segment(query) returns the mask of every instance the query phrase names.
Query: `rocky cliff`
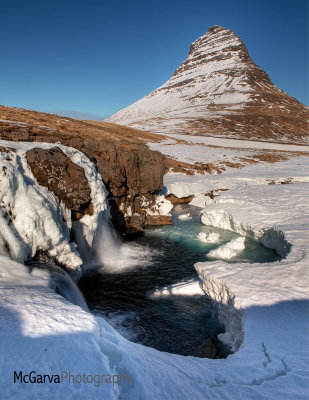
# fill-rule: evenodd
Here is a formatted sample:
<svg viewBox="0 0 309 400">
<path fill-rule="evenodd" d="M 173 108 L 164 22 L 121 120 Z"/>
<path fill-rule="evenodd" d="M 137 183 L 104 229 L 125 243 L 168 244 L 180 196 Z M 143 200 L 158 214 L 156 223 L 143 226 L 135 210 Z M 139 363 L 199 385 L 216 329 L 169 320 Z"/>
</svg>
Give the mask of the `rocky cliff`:
<svg viewBox="0 0 309 400">
<path fill-rule="evenodd" d="M 253 62 L 242 40 L 233 32 L 220 26 L 214 26 L 192 44 L 187 58 L 176 70 L 168 81 L 142 99 L 109 117 L 106 121 L 117 123 L 159 133 L 183 133 L 197 135 L 208 135 L 248 139 L 270 140 L 290 143 L 295 142 L 304 143 L 308 142 L 308 133 L 309 113 L 308 108 L 274 85 L 267 74 Z"/>
<path fill-rule="evenodd" d="M 91 200 L 91 191 L 83 168 L 73 163 L 71 159 L 58 147 L 54 147 L 50 149 L 33 148 L 26 153 L 27 162 L 30 167 L 32 172 L 39 184 L 46 187 L 57 196 L 59 200 L 64 202 L 65 206 L 71 210 L 71 217 L 73 221 L 79 220 L 84 214 L 93 215 L 93 206 Z"/>
<path fill-rule="evenodd" d="M 90 122 L 74 120 L 53 115 L 31 111 L 0 106 L 0 138 L 9 141 L 24 141 L 58 143 L 73 147 L 85 153 L 95 164 L 109 192 L 109 199 L 114 226 L 120 232 L 126 234 L 141 232 L 145 226 L 170 223 L 171 217 L 159 214 L 157 197 L 163 183 L 163 176 L 166 169 L 166 159 L 161 153 L 149 150 L 143 139 L 143 133 L 138 133 L 133 129 L 128 129 L 112 124 L 103 124 L 99 126 Z M 28 162 L 38 180 L 55 192 L 56 180 L 62 184 L 57 188 L 60 199 L 65 197 L 63 189 L 68 189 L 70 185 L 78 187 L 82 181 L 82 171 L 73 170 L 69 161 L 58 151 L 54 149 L 50 152 L 36 149 L 28 154 Z M 75 218 L 78 219 L 83 212 L 92 212 L 86 188 L 78 202 L 76 198 L 71 205 Z M 57 178 L 53 181 L 53 174 L 57 171 Z M 66 197 L 66 201 L 70 204 L 71 198 Z"/>
</svg>

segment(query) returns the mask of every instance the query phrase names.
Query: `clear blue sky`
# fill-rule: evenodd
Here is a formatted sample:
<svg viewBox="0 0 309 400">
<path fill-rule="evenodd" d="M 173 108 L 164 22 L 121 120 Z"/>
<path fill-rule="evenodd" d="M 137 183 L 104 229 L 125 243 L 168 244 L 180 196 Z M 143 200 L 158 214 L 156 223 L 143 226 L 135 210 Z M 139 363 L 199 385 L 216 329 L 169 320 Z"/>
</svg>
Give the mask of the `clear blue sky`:
<svg viewBox="0 0 309 400">
<path fill-rule="evenodd" d="M 166 81 L 187 55 L 191 43 L 207 31 L 210 26 L 217 24 L 233 30 L 243 39 L 254 62 L 266 71 L 274 83 L 308 106 L 308 0 L 287 1 L 283 0 L 219 0 L 151 0 L 103 0 L 99 1 L 43 0 L 1 1 L 1 14 L 0 33 L 1 37 L 0 74 L 0 104 L 50 112 L 62 110 L 90 113 L 103 118 L 139 99 Z"/>
</svg>

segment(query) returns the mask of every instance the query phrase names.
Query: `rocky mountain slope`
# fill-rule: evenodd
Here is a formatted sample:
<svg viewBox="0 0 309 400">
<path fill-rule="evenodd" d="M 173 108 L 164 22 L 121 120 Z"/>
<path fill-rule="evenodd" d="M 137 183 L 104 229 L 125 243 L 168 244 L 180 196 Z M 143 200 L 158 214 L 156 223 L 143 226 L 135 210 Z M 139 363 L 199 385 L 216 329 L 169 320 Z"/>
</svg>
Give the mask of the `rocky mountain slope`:
<svg viewBox="0 0 309 400">
<path fill-rule="evenodd" d="M 135 103 L 109 117 L 106 121 L 125 125 L 156 133 L 184 133 L 194 135 L 203 135 L 277 141 L 288 143 L 308 143 L 308 134 L 309 112 L 306 107 L 273 84 L 268 75 L 253 62 L 242 40 L 233 32 L 220 26 L 213 26 L 202 36 L 191 45 L 190 51 L 186 59 L 173 74 L 169 80 L 160 87 Z"/>
<path fill-rule="evenodd" d="M 132 129 L 110 124 L 98 124 L 32 111 L 15 108 L 0 106 L 0 139 L 8 141 L 22 141 L 58 143 L 78 149 L 88 156 L 95 164 L 109 192 L 109 200 L 114 227 L 119 231 L 128 234 L 142 231 L 145 226 L 170 223 L 171 218 L 160 211 L 160 206 L 163 200 L 158 205 L 158 196 L 163 183 L 163 176 L 166 169 L 166 158 L 157 151 L 152 151 L 146 146 L 145 141 L 150 139 L 157 140 L 155 136 Z M 91 205 L 86 187 L 85 193 L 81 193 L 82 198 L 73 201 L 64 194 L 81 184 L 82 171 L 73 171 L 69 162 L 56 147 L 50 152 L 35 150 L 28 154 L 28 163 L 37 179 L 43 184 L 59 195 L 59 199 L 64 201 L 74 211 L 77 219 L 86 212 L 91 213 Z M 57 182 L 53 182 L 54 176 Z"/>
</svg>

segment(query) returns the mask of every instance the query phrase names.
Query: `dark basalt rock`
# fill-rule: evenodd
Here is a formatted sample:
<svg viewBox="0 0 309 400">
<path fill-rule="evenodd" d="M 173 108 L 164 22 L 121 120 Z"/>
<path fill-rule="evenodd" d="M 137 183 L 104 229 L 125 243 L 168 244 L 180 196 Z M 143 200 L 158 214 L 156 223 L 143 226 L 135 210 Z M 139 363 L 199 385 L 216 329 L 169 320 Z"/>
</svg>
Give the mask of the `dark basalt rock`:
<svg viewBox="0 0 309 400">
<path fill-rule="evenodd" d="M 73 163 L 69 157 L 65 155 L 59 147 L 54 147 L 47 150 L 39 148 L 33 148 L 26 153 L 27 162 L 39 184 L 46 187 L 57 196 L 59 200 L 64 202 L 67 207 L 71 210 L 72 219 L 77 220 L 86 214 L 93 215 L 93 206 L 91 202 L 91 191 L 83 168 Z"/>
</svg>

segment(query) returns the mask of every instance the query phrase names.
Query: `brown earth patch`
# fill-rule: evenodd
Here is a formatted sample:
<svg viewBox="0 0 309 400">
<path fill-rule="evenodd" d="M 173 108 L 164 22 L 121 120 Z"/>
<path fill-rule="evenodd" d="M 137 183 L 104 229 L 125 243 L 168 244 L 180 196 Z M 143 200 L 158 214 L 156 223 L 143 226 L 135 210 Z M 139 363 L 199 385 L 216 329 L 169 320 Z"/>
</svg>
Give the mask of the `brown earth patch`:
<svg viewBox="0 0 309 400">
<path fill-rule="evenodd" d="M 167 196 L 166 195 L 166 199 L 170 201 L 171 203 L 175 205 L 176 204 L 186 204 L 190 202 L 191 202 L 194 197 L 193 195 L 185 197 L 179 198 L 176 196 L 172 194 L 171 194 Z"/>
<path fill-rule="evenodd" d="M 210 174 L 215 173 L 221 173 L 221 169 L 211 163 L 197 163 L 197 162 L 193 164 L 188 163 L 179 161 L 169 157 L 167 157 L 167 165 L 169 172 L 177 172 L 182 173 L 188 175 L 193 175 L 196 173 L 202 175 L 206 173 Z"/>
<path fill-rule="evenodd" d="M 8 148 L 1 146 L 0 147 L 0 152 L 6 153 L 10 153 L 9 152 Z"/>
</svg>

